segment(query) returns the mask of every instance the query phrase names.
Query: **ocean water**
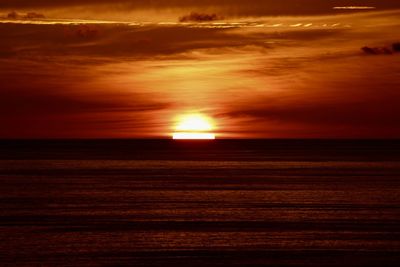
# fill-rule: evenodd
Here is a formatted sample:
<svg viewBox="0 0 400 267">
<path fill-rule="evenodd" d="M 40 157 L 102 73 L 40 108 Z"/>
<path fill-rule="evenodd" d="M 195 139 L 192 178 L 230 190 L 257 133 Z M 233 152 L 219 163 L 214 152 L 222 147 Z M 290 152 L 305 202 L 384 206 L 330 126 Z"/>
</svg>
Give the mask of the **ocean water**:
<svg viewBox="0 0 400 267">
<path fill-rule="evenodd" d="M 95 140 L 11 141 L 0 141 L 0 266 L 400 266 L 400 141 L 361 140 L 225 140 L 190 142 L 180 142 L 169 140 Z"/>
</svg>

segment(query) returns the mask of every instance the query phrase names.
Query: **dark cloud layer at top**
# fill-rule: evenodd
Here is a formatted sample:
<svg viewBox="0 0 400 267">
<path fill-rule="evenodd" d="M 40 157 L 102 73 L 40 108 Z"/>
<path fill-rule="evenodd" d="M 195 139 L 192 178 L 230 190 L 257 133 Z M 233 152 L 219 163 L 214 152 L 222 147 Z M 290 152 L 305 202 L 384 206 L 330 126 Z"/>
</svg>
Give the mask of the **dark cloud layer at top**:
<svg viewBox="0 0 400 267">
<path fill-rule="evenodd" d="M 201 1 L 193 0 L 153 0 L 149 1 L 143 0 L 49 0 L 38 0 L 34 1 L 28 0 L 16 0 L 12 1 L 2 1 L 0 4 L 0 9 L 35 8 L 54 8 L 80 6 L 93 6 L 106 5 L 115 9 L 119 9 L 123 10 L 141 8 L 161 9 L 166 8 L 190 8 L 194 10 L 209 7 L 217 7 L 225 9 L 229 12 L 233 12 L 238 14 L 253 15 L 306 14 L 331 13 L 334 6 L 372 6 L 381 9 L 400 8 L 400 3 L 396 0 L 337 0 L 333 1 L 317 0 L 284 0 L 280 1 L 270 0 L 250 0 L 246 1 L 238 0 L 205 0 Z"/>
</svg>

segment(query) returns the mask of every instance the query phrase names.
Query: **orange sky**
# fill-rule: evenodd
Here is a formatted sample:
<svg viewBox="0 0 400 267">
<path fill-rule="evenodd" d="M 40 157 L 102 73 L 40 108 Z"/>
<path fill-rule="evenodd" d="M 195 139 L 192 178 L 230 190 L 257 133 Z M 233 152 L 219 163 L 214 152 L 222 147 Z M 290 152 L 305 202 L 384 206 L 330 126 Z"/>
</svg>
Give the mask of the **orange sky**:
<svg viewBox="0 0 400 267">
<path fill-rule="evenodd" d="M 169 137 L 176 116 L 188 113 L 201 113 L 211 117 L 216 122 L 218 137 L 226 138 L 400 138 L 400 64 L 400 53 L 372 55 L 365 54 L 360 48 L 365 46 L 391 49 L 392 44 L 400 41 L 396 34 L 400 25 L 400 13 L 394 1 L 352 1 L 358 5 L 378 7 L 374 10 L 354 12 L 336 11 L 332 7 L 341 5 L 346 1 L 335 1 L 328 7 L 325 1 L 310 0 L 317 8 L 309 9 L 297 6 L 293 0 L 291 9 L 284 9 L 278 5 L 271 9 L 264 6 L 257 10 L 256 0 L 245 6 L 238 1 L 206 1 L 202 5 L 181 1 L 153 2 L 151 6 L 131 1 L 87 1 L 43 1 L 20 1 L 0 4 L 0 37 L 0 138 L 136 138 Z M 223 21 L 178 23 L 179 17 L 192 12 L 217 12 Z M 25 12 L 42 13 L 46 18 L 28 18 Z M 13 10 L 19 11 L 18 18 L 8 18 L 7 14 Z M 98 13 L 107 8 L 110 12 Z"/>
</svg>

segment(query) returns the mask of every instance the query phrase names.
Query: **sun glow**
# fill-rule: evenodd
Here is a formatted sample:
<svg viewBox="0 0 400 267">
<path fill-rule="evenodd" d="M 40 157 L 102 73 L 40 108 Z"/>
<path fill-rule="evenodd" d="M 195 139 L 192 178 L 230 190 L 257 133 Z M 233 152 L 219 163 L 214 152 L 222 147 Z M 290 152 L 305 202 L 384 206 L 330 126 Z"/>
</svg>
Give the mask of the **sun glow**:
<svg viewBox="0 0 400 267">
<path fill-rule="evenodd" d="M 186 139 L 191 140 L 195 139 L 202 140 L 211 140 L 216 138 L 214 133 L 209 132 L 214 129 L 211 119 L 203 115 L 199 114 L 189 114 L 191 115 L 186 115 L 179 118 L 176 126 L 175 127 L 175 133 L 173 133 L 173 139 L 180 140 Z"/>
<path fill-rule="evenodd" d="M 178 140 L 188 140 L 192 139 L 205 140 L 211 140 L 215 139 L 215 135 L 211 133 L 174 133 L 173 135 L 173 139 Z"/>
</svg>

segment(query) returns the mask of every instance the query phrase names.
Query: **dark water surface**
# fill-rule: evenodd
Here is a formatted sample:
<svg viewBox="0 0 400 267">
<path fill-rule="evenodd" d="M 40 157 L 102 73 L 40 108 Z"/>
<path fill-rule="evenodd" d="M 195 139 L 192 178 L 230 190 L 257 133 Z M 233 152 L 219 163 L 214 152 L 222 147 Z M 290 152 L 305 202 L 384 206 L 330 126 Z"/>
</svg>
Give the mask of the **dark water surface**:
<svg viewBox="0 0 400 267">
<path fill-rule="evenodd" d="M 0 141 L 0 266 L 266 266 L 400 266 L 400 141 L 268 140 L 226 140 L 198 142 L 175 142 L 168 140 L 128 140 L 56 141 Z"/>
</svg>

